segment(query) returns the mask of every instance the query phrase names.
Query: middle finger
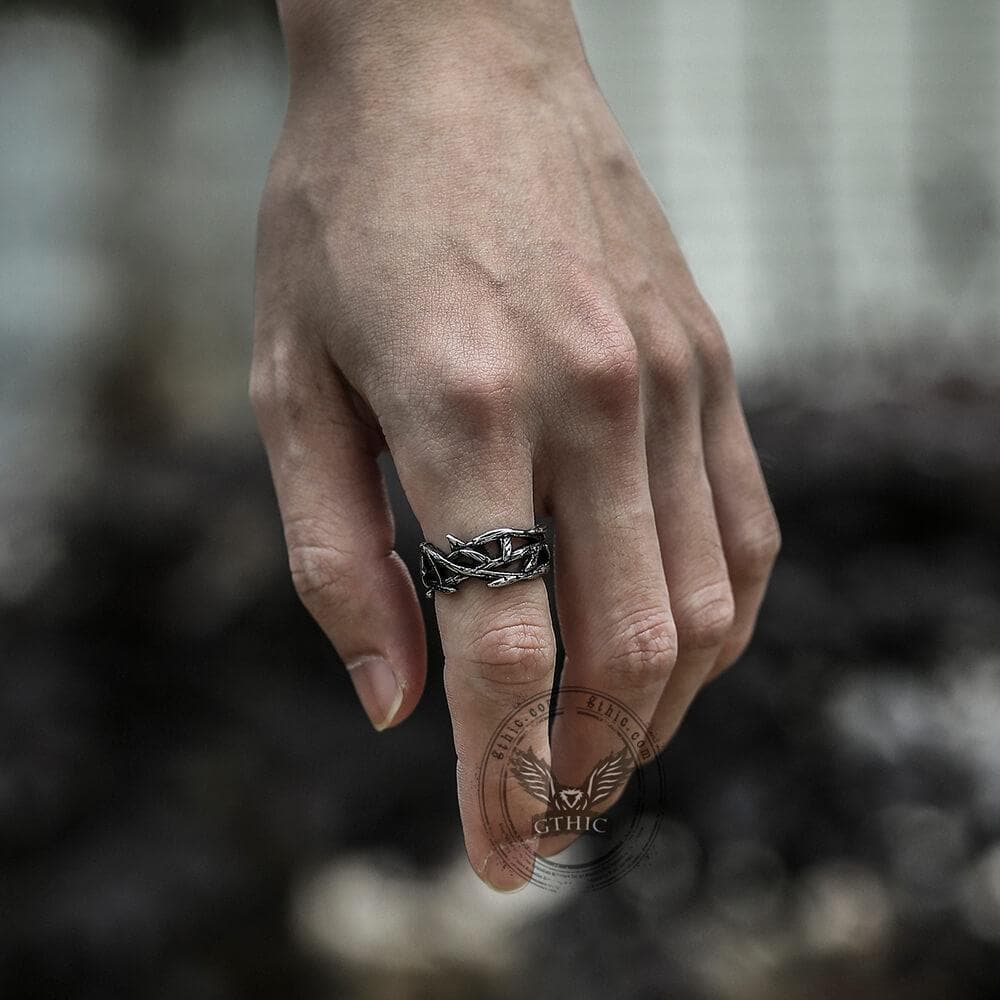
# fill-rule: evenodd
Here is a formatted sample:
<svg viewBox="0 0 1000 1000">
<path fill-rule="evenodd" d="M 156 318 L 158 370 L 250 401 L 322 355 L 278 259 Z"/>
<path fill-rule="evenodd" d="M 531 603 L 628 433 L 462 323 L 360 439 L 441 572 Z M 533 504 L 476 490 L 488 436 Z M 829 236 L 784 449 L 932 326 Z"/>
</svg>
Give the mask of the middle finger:
<svg viewBox="0 0 1000 1000">
<path fill-rule="evenodd" d="M 599 420 L 591 423 L 574 445 L 559 447 L 559 466 L 553 470 L 550 504 L 556 527 L 555 594 L 566 656 L 562 685 L 589 689 L 617 700 L 647 727 L 651 721 L 675 660 L 676 634 L 660 552 L 648 479 L 640 405 L 638 369 L 630 363 L 618 366 L 616 397 Z M 584 726 L 572 715 L 556 714 L 551 741 L 553 771 L 562 785 L 580 785 L 601 759 L 621 748 L 613 733 L 603 727 Z M 541 846 L 542 854 L 552 854 L 562 844 L 548 843 Z"/>
</svg>

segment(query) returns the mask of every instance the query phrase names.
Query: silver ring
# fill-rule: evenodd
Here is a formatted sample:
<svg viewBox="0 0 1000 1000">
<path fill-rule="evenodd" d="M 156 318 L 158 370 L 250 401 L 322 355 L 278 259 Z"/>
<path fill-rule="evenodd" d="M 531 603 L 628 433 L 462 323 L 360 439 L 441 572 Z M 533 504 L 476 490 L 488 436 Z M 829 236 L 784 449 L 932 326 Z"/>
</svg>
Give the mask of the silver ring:
<svg viewBox="0 0 1000 1000">
<path fill-rule="evenodd" d="M 465 541 L 451 534 L 445 534 L 451 549 L 446 554 L 426 540 L 420 544 L 420 574 L 428 598 L 436 591 L 452 594 L 465 579 L 483 578 L 489 587 L 499 587 L 541 576 L 548 571 L 550 563 L 550 551 L 545 539 L 544 526 L 536 525 L 526 529 L 498 528 L 483 533 Z M 514 548 L 514 541 L 524 539 L 524 544 Z"/>
</svg>

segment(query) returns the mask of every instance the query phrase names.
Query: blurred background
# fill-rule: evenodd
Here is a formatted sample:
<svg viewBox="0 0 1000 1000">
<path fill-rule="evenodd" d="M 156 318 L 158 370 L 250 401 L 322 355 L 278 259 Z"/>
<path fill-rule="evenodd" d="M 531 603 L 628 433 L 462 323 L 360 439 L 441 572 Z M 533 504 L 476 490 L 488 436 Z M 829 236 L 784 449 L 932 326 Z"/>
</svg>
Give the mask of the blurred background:
<svg viewBox="0 0 1000 1000">
<path fill-rule="evenodd" d="M 587 0 L 576 5 L 591 62 L 733 346 L 749 416 L 784 532 L 784 546 L 754 644 L 741 663 L 702 695 L 663 761 L 668 781 L 656 865 L 599 893 L 491 895 L 466 869 L 453 790 L 453 756 L 430 608 L 432 666 L 425 703 L 399 731 L 374 735 L 337 660 L 292 593 L 272 489 L 247 402 L 255 209 L 285 103 L 284 59 L 270 2 L 136 4 L 121 0 L 7 0 L 0 9 L 0 993 L 2 998 L 326 998 L 550 996 L 745 1000 L 995 998 L 1000 977 L 1000 7 L 994 0 L 625 0 Z M 413 563 L 420 534 L 396 488 L 400 551 Z"/>
</svg>

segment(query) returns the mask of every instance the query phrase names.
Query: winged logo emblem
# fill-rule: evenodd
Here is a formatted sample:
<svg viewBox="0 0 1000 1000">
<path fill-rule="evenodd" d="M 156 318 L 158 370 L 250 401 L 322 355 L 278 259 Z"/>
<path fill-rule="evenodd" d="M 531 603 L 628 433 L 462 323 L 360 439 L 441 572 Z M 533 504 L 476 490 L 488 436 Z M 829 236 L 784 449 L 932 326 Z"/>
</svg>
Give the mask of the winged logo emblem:
<svg viewBox="0 0 1000 1000">
<path fill-rule="evenodd" d="M 511 757 L 511 771 L 522 788 L 553 811 L 572 814 L 585 814 L 610 796 L 627 781 L 634 769 L 634 760 L 627 747 L 601 759 L 580 788 L 561 785 L 556 779 L 549 764 L 538 758 L 531 750 L 515 751 Z"/>
</svg>

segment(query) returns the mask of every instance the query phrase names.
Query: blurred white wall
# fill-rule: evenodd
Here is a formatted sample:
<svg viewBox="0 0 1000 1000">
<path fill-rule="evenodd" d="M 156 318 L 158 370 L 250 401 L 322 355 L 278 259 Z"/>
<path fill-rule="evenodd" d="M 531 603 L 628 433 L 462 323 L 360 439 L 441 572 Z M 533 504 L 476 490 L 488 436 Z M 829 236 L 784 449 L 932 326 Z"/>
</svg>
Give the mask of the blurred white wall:
<svg viewBox="0 0 1000 1000">
<path fill-rule="evenodd" d="M 72 413 L 96 368 L 113 360 L 125 337 L 150 357 L 165 396 L 176 403 L 180 422 L 211 436 L 247 423 L 246 375 L 250 338 L 256 206 L 285 103 L 284 65 L 278 41 L 260 26 L 238 26 L 161 57 L 140 59 L 121 39 L 84 21 L 29 15 L 0 18 L 0 388 L 0 432 L 30 434 L 59 423 L 63 441 L 74 425 Z"/>
<path fill-rule="evenodd" d="M 997 330 L 1000 313 L 1000 5 L 993 0 L 770 0 L 754 3 L 744 0 L 577 0 L 576 6 L 592 66 L 664 205 L 703 290 L 722 321 L 744 371 L 790 364 L 797 348 L 926 333 L 957 341 Z"/>
</svg>

